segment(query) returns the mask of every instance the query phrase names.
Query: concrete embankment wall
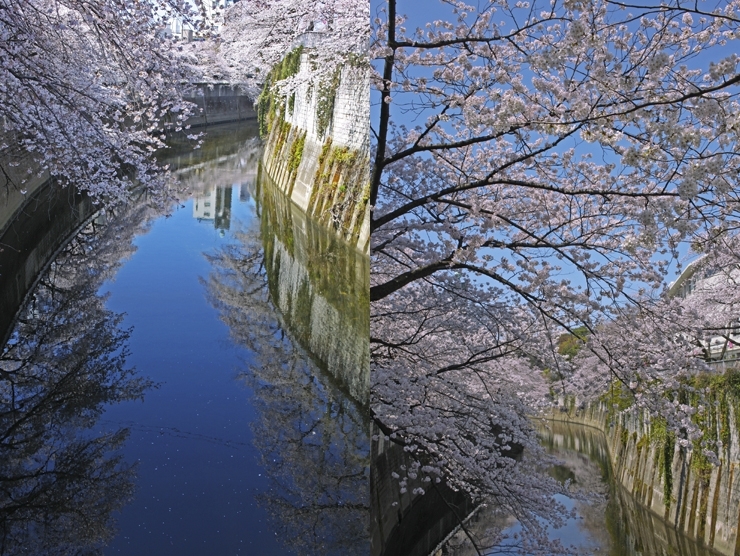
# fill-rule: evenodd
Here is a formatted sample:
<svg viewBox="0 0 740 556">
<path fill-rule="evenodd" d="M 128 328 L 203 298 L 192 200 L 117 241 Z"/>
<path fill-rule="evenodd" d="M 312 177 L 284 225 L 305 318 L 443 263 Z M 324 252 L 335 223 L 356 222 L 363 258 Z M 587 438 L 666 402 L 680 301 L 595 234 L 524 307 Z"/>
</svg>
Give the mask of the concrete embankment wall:
<svg viewBox="0 0 740 556">
<path fill-rule="evenodd" d="M 221 83 L 216 84 L 201 84 L 196 94 L 183 97 L 188 101 L 194 103 L 197 107 L 193 116 L 187 120 L 187 124 L 197 127 L 219 124 L 248 119 L 256 119 L 256 113 L 254 109 L 254 100 L 235 87 Z"/>
<path fill-rule="evenodd" d="M 719 466 L 712 465 L 699 449 L 684 448 L 665 428 L 664 421 L 652 417 L 645 411 L 616 412 L 604 401 L 579 411 L 555 411 L 549 416 L 555 420 L 572 422 L 598 428 L 606 434 L 615 477 L 632 495 L 635 501 L 664 519 L 670 526 L 705 544 L 721 554 L 732 556 L 740 555 L 740 442 L 737 417 L 737 402 L 726 404 L 724 422 L 718 420 L 710 425 L 716 428 L 716 438 L 724 438 L 723 445 L 719 452 Z"/>
<path fill-rule="evenodd" d="M 371 434 L 378 439 L 373 442 L 370 479 L 371 511 L 371 539 L 370 556 L 426 556 L 439 553 L 440 545 L 460 525 L 460 521 L 471 515 L 477 505 L 462 490 L 454 491 L 444 483 L 425 483 L 421 478 L 409 479 L 407 488 L 401 491 L 396 473 L 402 473 L 412 464 L 412 459 L 403 446 L 389 439 L 373 424 Z M 423 493 L 418 492 L 418 488 L 424 489 Z"/>
<path fill-rule="evenodd" d="M 279 191 L 262 175 L 257 181 L 260 188 L 255 196 L 260 200 L 262 235 L 265 257 L 265 265 L 272 301 L 279 309 L 287 329 L 312 356 L 317 363 L 332 375 L 352 398 L 364 408 L 369 403 L 369 297 L 369 260 L 311 220 Z"/>
<path fill-rule="evenodd" d="M 32 155 L 26 152 L 19 146 L 14 134 L 3 131 L 0 125 L 0 170 L 0 231 L 0 235 L 4 234 L 10 224 L 33 195 L 37 191 L 47 184 L 49 180 L 48 172 L 42 172 L 39 165 L 35 162 Z"/>
<path fill-rule="evenodd" d="M 88 197 L 67 189 L 47 187 L 28 195 L 28 201 L 0 235 L 0 346 L 4 345 L 8 338 L 16 315 L 27 297 L 33 290 L 39 278 L 57 254 L 77 233 L 79 229 L 97 210 Z"/>
<path fill-rule="evenodd" d="M 366 68 L 347 65 L 339 71 L 334 82 L 321 87 L 300 86 L 292 97 L 286 100 L 284 110 L 271 122 L 263 159 L 265 169 L 272 179 L 301 209 L 364 253 L 369 253 L 369 72 Z M 304 51 L 300 63 L 300 72 L 310 72 L 309 54 Z"/>
<path fill-rule="evenodd" d="M 18 310 L 35 284 L 40 275 L 69 237 L 95 211 L 89 199 L 70 190 L 55 189 L 50 186 L 51 181 L 48 172 L 43 172 L 31 154 L 21 148 L 14 134 L 2 130 L 0 125 L 0 218 L 0 346 L 5 344 Z"/>
</svg>

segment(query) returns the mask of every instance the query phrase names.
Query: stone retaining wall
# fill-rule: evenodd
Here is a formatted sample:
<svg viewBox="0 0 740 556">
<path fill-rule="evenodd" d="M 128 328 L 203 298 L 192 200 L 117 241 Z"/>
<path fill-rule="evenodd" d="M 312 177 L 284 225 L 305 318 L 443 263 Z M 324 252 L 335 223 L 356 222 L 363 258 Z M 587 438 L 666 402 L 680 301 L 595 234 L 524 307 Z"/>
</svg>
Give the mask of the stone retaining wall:
<svg viewBox="0 0 740 556">
<path fill-rule="evenodd" d="M 263 161 L 265 169 L 275 183 L 287 195 L 304 211 L 364 253 L 369 253 L 369 72 L 367 68 L 345 65 L 335 77 L 335 82 L 316 88 L 303 83 L 285 103 L 285 107 L 270 124 Z M 309 53 L 303 51 L 299 72 L 310 72 Z"/>
<path fill-rule="evenodd" d="M 187 120 L 187 124 L 196 127 L 212 125 L 248 119 L 256 119 L 256 113 L 254 109 L 254 100 L 228 84 L 219 83 L 215 84 L 200 84 L 197 94 L 183 97 L 196 105 L 195 114 Z"/>
<path fill-rule="evenodd" d="M 669 442 L 661 432 L 661 423 L 645 411 L 617 413 L 610 411 L 607 402 L 593 404 L 583 410 L 555 411 L 549 416 L 553 419 L 596 427 L 605 433 L 616 478 L 632 495 L 636 501 L 664 519 L 669 525 L 727 556 L 740 556 L 740 538 L 738 531 L 740 524 L 740 437 L 737 426 L 736 404 L 730 404 L 728 416 L 729 422 L 729 439 L 719 452 L 720 466 L 707 465 L 696 450 L 679 446 L 679 442 Z"/>
</svg>

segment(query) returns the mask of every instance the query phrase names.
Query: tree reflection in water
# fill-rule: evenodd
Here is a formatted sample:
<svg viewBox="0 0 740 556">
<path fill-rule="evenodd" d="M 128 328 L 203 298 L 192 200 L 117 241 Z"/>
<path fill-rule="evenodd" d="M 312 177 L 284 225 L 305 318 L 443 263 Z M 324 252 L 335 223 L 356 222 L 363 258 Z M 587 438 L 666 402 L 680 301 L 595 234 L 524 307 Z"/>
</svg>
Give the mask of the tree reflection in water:
<svg viewBox="0 0 740 556">
<path fill-rule="evenodd" d="M 281 280 L 280 276 L 268 276 L 265 267 L 264 250 L 257 229 L 234 234 L 239 243 L 226 246 L 208 258 L 214 267 L 207 281 L 208 296 L 227 325 L 235 342 L 248 348 L 252 354 L 240 376 L 254 391 L 253 404 L 260 414 L 253 426 L 257 447 L 271 481 L 271 489 L 259 498 L 274 518 L 278 533 L 288 547 L 303 555 L 366 554 L 369 546 L 369 502 L 368 498 L 369 458 L 368 423 L 363 404 L 346 395 L 329 374 L 323 371 L 292 338 L 273 306 L 269 281 Z M 280 241 L 279 237 L 262 238 L 264 242 Z"/>
<path fill-rule="evenodd" d="M 134 236 L 147 216 L 147 208 L 128 209 L 114 219 L 102 212 L 68 244 L 45 273 L 20 314 L 10 339 L 0 353 L 0 554 L 56 555 L 101 553 L 103 542 L 112 536 L 112 512 L 122 507 L 133 493 L 133 468 L 123 464 L 118 450 L 128 434 L 125 429 L 100 434 L 92 431 L 106 404 L 141 398 L 151 383 L 136 376 L 134 369 L 126 367 L 128 331 L 120 327 L 122 317 L 104 308 L 105 299 L 96 293 L 103 281 L 111 275 L 133 248 L 122 236 Z"/>
<path fill-rule="evenodd" d="M 550 471 L 558 480 L 571 480 L 569 500 L 564 501 L 568 507 L 574 507 L 579 517 L 570 521 L 562 531 L 550 531 L 568 545 L 573 544 L 580 554 L 606 554 L 613 556 L 716 556 L 718 553 L 686 536 L 660 517 L 639 504 L 614 477 L 606 438 L 603 432 L 587 426 L 557 421 L 543 421 L 538 428 L 543 446 L 562 462 Z M 468 527 L 477 536 L 485 541 L 489 530 L 503 526 L 492 513 L 484 509 L 469 522 Z M 444 554 L 450 556 L 472 556 L 478 554 L 463 535 L 457 535 L 445 548 Z M 487 554 L 500 553 L 500 546 Z"/>
</svg>

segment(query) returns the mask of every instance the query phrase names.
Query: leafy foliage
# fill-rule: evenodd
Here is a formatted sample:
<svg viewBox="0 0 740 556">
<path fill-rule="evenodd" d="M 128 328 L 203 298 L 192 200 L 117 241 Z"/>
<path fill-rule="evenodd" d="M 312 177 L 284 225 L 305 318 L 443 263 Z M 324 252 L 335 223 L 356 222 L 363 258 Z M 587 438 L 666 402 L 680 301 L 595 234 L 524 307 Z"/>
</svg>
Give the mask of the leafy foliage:
<svg viewBox="0 0 740 556">
<path fill-rule="evenodd" d="M 566 358 L 571 359 L 583 348 L 585 342 L 589 335 L 588 330 L 585 326 L 580 326 L 575 328 L 572 333 L 568 333 L 561 335 L 558 339 L 558 353 Z"/>
<path fill-rule="evenodd" d="M 293 76 L 297 74 L 300 66 L 300 61 L 303 48 L 300 46 L 291 51 L 277 64 L 268 73 L 263 85 L 262 90 L 257 100 L 256 105 L 258 116 L 260 136 L 264 138 L 269 134 L 273 120 L 277 117 L 284 113 L 285 107 L 284 99 L 279 97 L 275 88 L 276 83 Z"/>
</svg>

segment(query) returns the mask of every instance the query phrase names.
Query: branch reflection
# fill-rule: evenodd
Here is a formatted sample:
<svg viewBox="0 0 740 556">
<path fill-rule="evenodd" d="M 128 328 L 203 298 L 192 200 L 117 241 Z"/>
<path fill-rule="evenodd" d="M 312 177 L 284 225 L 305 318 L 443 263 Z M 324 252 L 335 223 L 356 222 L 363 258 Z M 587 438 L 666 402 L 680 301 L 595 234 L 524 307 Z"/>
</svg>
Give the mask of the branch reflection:
<svg viewBox="0 0 740 556">
<path fill-rule="evenodd" d="M 105 309 L 105 298 L 96 294 L 103 281 L 114 273 L 122 261 L 133 249 L 130 240 L 147 219 L 148 209 L 142 207 L 101 213 L 68 243 L 43 276 L 21 312 L 9 340 L 0 353 L 0 553 L 38 555 L 97 554 L 112 533 L 112 512 L 122 507 L 133 493 L 133 469 L 123 463 L 118 451 L 128 434 L 125 429 L 102 433 L 92 431 L 106 404 L 141 398 L 150 383 L 142 379 L 126 363 L 129 331 L 121 327 L 122 316 Z"/>
<path fill-rule="evenodd" d="M 332 238 L 317 239 L 318 230 L 306 231 L 309 225 L 292 220 L 290 212 L 263 182 L 255 193 L 261 212 L 261 230 L 251 229 L 235 233 L 237 243 L 226 246 L 208 258 L 214 267 L 206 283 L 209 297 L 228 327 L 235 342 L 249 349 L 251 355 L 239 377 L 254 390 L 254 405 L 260 415 L 253 425 L 255 440 L 271 482 L 271 489 L 259 498 L 274 518 L 279 535 L 288 547 L 303 555 L 367 554 L 369 542 L 369 447 L 367 410 L 368 358 L 367 306 L 359 292 L 367 292 L 366 283 L 357 285 L 354 273 L 364 273 L 362 260 L 346 259 Z M 323 315 L 323 326 L 311 326 L 317 321 L 316 316 Z M 316 244 L 325 246 L 324 251 L 310 248 Z"/>
</svg>

